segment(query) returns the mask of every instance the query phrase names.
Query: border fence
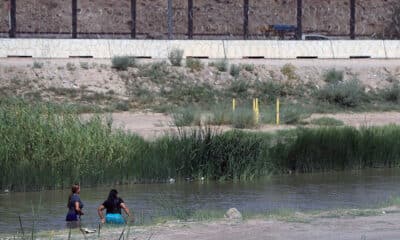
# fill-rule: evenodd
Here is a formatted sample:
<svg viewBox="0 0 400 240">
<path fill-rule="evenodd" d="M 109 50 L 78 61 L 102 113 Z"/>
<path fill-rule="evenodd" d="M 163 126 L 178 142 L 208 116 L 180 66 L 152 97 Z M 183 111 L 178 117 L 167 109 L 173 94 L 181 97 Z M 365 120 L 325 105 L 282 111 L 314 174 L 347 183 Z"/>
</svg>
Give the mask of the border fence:
<svg viewBox="0 0 400 240">
<path fill-rule="evenodd" d="M 400 39 L 400 1 L 396 0 L 246 0 L 121 0 L 114 1 L 108 0 L 4 0 L 0 10 L 0 37 L 7 38 L 62 38 L 161 39 L 275 39 L 301 39 L 304 34 L 317 34 L 327 36 L 333 39 Z"/>
</svg>

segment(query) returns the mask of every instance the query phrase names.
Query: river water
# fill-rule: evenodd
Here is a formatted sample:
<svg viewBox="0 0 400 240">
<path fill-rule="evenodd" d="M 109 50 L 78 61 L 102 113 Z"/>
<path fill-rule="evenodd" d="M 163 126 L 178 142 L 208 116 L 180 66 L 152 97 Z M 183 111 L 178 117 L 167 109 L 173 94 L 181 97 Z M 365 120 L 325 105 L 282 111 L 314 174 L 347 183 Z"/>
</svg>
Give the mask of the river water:
<svg viewBox="0 0 400 240">
<path fill-rule="evenodd" d="M 311 174 L 275 176 L 260 181 L 243 183 L 214 183 L 189 182 L 169 184 L 141 184 L 125 186 L 117 186 L 120 196 L 135 213 L 147 219 L 159 214 L 169 206 L 177 206 L 181 209 L 203 210 L 225 210 L 234 207 L 244 212 L 266 212 L 279 209 L 314 210 L 326 210 L 338 208 L 357 208 L 370 207 L 388 200 L 392 197 L 400 196 L 400 169 L 377 169 L 373 170 Z M 19 216 L 21 217 L 23 226 L 27 228 L 32 226 L 33 212 L 38 220 L 35 224 L 37 230 L 61 229 L 66 227 L 65 221 L 66 207 L 69 190 L 50 191 L 0 194 L 0 233 L 15 233 L 19 228 Z M 98 219 L 96 209 L 107 197 L 110 187 L 86 188 L 82 185 L 81 198 L 85 205 L 84 210 L 83 223 L 89 227 L 97 227 Z"/>
</svg>

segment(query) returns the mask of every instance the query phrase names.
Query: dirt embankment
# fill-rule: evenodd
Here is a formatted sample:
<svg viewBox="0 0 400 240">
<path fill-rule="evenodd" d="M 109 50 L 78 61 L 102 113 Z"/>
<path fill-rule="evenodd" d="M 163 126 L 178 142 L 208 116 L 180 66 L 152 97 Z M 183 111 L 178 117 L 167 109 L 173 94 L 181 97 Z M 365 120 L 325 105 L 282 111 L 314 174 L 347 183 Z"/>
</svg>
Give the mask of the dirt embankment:
<svg viewBox="0 0 400 240">
<path fill-rule="evenodd" d="M 325 84 L 324 77 L 327 72 L 333 69 L 343 72 L 345 81 L 357 78 L 365 87 L 367 91 L 385 88 L 400 78 L 400 60 L 260 60 L 231 60 L 230 64 L 249 66 L 250 70 L 241 69 L 237 76 L 233 76 L 229 73 L 229 69 L 223 73 L 213 66 L 208 66 L 211 61 L 202 61 L 203 67 L 200 71 L 194 71 L 187 67 L 175 67 L 155 61 L 139 61 L 137 67 L 130 68 L 126 71 L 118 71 L 112 68 L 110 60 L 70 59 L 61 60 L 3 59 L 0 63 L 0 90 L 3 95 L 22 96 L 36 100 L 42 99 L 57 102 L 76 102 L 101 104 L 103 102 L 134 99 L 138 97 L 143 98 L 147 95 L 170 92 L 184 85 L 189 86 L 206 85 L 211 88 L 220 90 L 230 88 L 232 83 L 239 78 L 249 83 L 273 81 L 293 86 L 298 85 L 320 88 Z"/>
<path fill-rule="evenodd" d="M 186 104 L 196 100 L 203 101 L 209 96 L 214 97 L 212 89 L 230 89 L 236 80 L 229 72 L 220 72 L 215 67 L 205 66 L 203 70 L 193 71 L 186 67 L 158 66 L 154 62 L 144 61 L 140 63 L 150 66 L 154 64 L 155 68 L 142 67 L 130 68 L 126 71 L 119 71 L 112 69 L 109 60 L 18 60 L 9 59 L 0 61 L 0 72 L 1 76 L 0 89 L 2 96 L 20 96 L 33 101 L 46 101 L 62 103 L 88 104 L 97 106 L 112 107 L 109 111 L 132 111 L 121 113 L 113 113 L 114 126 L 123 128 L 136 133 L 146 138 L 154 138 L 175 130 L 172 118 L 168 115 L 151 113 L 156 107 L 160 107 L 170 100 L 179 103 Z M 391 85 L 395 79 L 400 77 L 399 60 L 386 61 L 382 60 L 277 60 L 272 61 L 264 60 L 256 61 L 236 60 L 230 64 L 253 64 L 253 69 L 249 71 L 241 70 L 238 77 L 251 83 L 267 81 L 274 81 L 293 86 L 308 86 L 314 88 L 321 88 L 326 84 L 323 79 L 326 72 L 333 68 L 344 72 L 344 79 L 358 78 L 368 91 L 384 88 Z M 361 113 L 353 114 L 347 113 L 322 115 L 314 114 L 311 118 L 319 118 L 325 116 L 332 117 L 342 121 L 347 125 L 359 127 L 361 126 L 395 124 L 400 123 L 400 113 L 392 112 L 386 113 Z M 262 125 L 257 131 L 275 131 L 289 126 Z M 293 73 L 294 79 L 290 79 L 282 69 L 289 64 L 293 67 Z M 227 126 L 219 126 L 222 131 L 231 129 Z M 198 86 L 207 86 L 210 88 L 202 88 Z"/>
<path fill-rule="evenodd" d="M 17 30 L 24 32 L 57 32 L 71 33 L 71 10 L 70 1 L 58 0 L 19 0 L 17 4 Z M 101 32 L 112 33 L 130 33 L 131 17 L 129 0 L 84 0 L 78 2 L 79 13 L 78 18 L 78 32 L 97 33 Z M 194 34 L 207 34 L 242 35 L 243 29 L 243 0 L 195 0 L 194 5 Z M 350 17 L 350 8 L 348 0 L 303 0 L 303 26 L 305 32 L 320 33 L 331 35 L 348 35 L 350 31 L 349 27 Z M 373 38 L 390 35 L 390 29 L 397 25 L 390 25 L 393 21 L 393 14 L 398 4 L 398 0 L 363 0 L 357 1 L 356 12 L 356 34 L 368 36 Z M 249 12 L 249 34 L 262 34 L 263 25 L 284 24 L 296 25 L 296 0 L 269 0 L 267 1 L 250 1 Z M 165 38 L 167 30 L 167 0 L 137 0 L 137 32 L 143 34 L 141 37 L 156 38 Z M 187 14 L 187 0 L 173 1 L 173 21 L 175 34 L 184 36 L 187 32 L 188 19 Z M 0 7 L 0 31 L 7 32 L 9 25 L 8 18 L 9 0 L 5 0 Z"/>
</svg>

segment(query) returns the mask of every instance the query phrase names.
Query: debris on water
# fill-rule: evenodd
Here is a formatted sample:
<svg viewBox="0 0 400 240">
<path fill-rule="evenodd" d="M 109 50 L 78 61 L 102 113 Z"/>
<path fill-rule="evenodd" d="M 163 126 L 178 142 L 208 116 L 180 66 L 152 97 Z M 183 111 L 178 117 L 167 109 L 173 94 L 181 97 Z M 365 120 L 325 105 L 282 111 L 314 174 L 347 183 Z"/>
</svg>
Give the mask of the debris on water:
<svg viewBox="0 0 400 240">
<path fill-rule="evenodd" d="M 175 183 L 175 179 L 174 178 L 170 178 L 169 181 L 170 184 Z"/>
<path fill-rule="evenodd" d="M 193 180 L 192 178 L 188 177 L 187 178 L 186 176 L 185 181 L 190 182 L 194 181 Z"/>
<path fill-rule="evenodd" d="M 224 217 L 227 219 L 232 220 L 242 220 L 243 218 L 241 213 L 235 208 L 231 208 L 225 213 Z"/>
<path fill-rule="evenodd" d="M 84 228 L 81 230 L 84 231 L 86 233 L 95 233 L 96 231 L 96 229 L 92 229 Z"/>
</svg>

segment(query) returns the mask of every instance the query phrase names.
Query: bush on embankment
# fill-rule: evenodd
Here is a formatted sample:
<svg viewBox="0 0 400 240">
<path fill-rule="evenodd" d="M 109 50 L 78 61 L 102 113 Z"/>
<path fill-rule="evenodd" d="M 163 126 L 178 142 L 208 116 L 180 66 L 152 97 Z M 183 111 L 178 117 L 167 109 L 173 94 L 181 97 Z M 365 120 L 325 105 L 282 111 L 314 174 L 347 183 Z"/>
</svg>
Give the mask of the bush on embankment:
<svg viewBox="0 0 400 240">
<path fill-rule="evenodd" d="M 180 178 L 192 178 L 203 177 L 214 180 L 251 180 L 271 173 L 304 172 L 357 169 L 372 167 L 398 167 L 400 162 L 400 127 L 393 126 L 356 129 L 347 127 L 339 128 L 298 129 L 271 134 L 236 131 L 219 134 L 208 129 L 199 129 L 188 132 L 182 132 L 175 136 L 167 136 L 148 143 L 138 136 L 120 131 L 111 130 L 111 123 L 96 117 L 83 122 L 74 112 L 57 113 L 50 105 L 38 105 L 32 106 L 21 102 L 5 103 L 0 103 L 0 187 L 15 190 L 31 190 L 39 187 L 52 188 L 68 187 L 72 182 L 80 182 L 84 185 L 109 184 L 143 181 L 163 181 L 169 177 Z"/>
</svg>

